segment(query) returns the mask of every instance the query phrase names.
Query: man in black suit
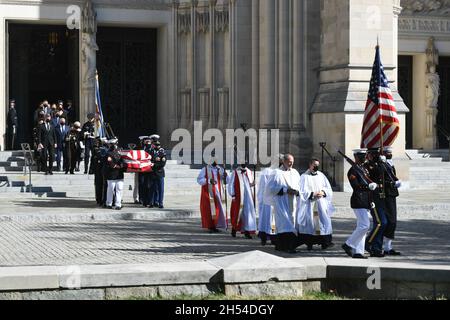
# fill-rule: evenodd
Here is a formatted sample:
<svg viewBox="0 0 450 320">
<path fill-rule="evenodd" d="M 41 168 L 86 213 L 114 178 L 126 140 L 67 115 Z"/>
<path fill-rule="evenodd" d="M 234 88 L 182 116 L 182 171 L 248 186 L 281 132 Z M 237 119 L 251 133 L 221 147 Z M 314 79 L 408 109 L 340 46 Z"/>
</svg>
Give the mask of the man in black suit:
<svg viewBox="0 0 450 320">
<path fill-rule="evenodd" d="M 57 142 L 56 131 L 55 127 L 51 124 L 52 116 L 47 113 L 45 122 L 39 126 L 38 131 L 38 138 L 39 148 L 43 149 L 43 154 L 45 165 L 44 169 L 46 175 L 48 174 L 53 175 L 52 168 L 53 170 L 53 165 L 55 154 L 55 148 L 57 148 Z M 46 164 L 48 159 L 48 165 Z"/>
<path fill-rule="evenodd" d="M 14 150 L 16 149 L 17 141 L 17 135 L 18 119 L 17 112 L 15 108 L 15 103 L 16 103 L 14 99 L 10 99 L 10 108 L 8 112 L 7 119 L 8 130 L 7 132 L 8 142 L 8 146 L 9 150 Z"/>
<path fill-rule="evenodd" d="M 59 123 L 56 127 L 56 133 L 57 143 L 56 154 L 57 170 L 61 172 L 61 157 L 62 155 L 64 159 L 63 162 L 63 167 L 64 171 L 68 171 L 69 166 L 68 161 L 68 157 L 66 153 L 65 142 L 65 140 L 70 130 L 69 126 L 66 124 L 66 120 L 63 116 L 59 119 Z"/>
</svg>

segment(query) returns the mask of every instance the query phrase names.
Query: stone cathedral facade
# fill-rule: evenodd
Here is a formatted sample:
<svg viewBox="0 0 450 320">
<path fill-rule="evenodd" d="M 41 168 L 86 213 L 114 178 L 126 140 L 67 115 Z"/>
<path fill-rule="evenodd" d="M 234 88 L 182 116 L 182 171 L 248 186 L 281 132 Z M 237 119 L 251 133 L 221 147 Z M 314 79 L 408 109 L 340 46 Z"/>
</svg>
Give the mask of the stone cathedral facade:
<svg viewBox="0 0 450 320">
<path fill-rule="evenodd" d="M 41 99 L 70 99 L 74 101 L 81 121 L 95 109 L 94 91 L 95 71 L 99 75 L 104 115 L 120 137 L 132 143 L 138 136 L 159 132 L 165 145 L 171 147 L 170 134 L 177 128 L 193 129 L 194 121 L 202 121 L 204 130 L 211 128 L 239 128 L 243 123 L 254 129 L 280 129 L 281 152 L 292 152 L 303 166 L 308 157 L 321 155 L 320 143 L 325 142 L 333 154 L 337 147 L 348 153 L 359 144 L 362 121 L 377 39 L 381 44 L 383 62 L 394 93 L 402 126 L 401 134 L 395 145 L 399 169 L 404 180 L 409 180 L 405 148 L 430 149 L 445 147 L 434 126 L 440 124 L 448 129 L 450 111 L 446 103 L 450 90 L 450 81 L 445 71 L 450 65 L 444 57 L 450 54 L 450 1 L 404 0 L 197 0 L 70 0 L 0 0 L 0 100 L 4 110 L 0 114 L 0 132 L 6 132 L 7 103 L 10 98 L 16 98 L 22 129 L 20 139 L 24 142 L 30 139 L 31 114 Z M 336 167 L 336 183 L 343 185 L 347 165 L 339 160 Z M 4 150 L 5 142 L 3 135 L 0 144 Z"/>
</svg>

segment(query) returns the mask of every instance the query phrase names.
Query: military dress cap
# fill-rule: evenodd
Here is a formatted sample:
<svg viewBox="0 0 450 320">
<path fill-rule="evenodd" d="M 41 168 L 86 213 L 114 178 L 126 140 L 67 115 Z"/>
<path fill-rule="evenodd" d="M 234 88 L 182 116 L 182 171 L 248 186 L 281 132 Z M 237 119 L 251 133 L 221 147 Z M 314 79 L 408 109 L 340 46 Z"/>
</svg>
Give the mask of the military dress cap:
<svg viewBox="0 0 450 320">
<path fill-rule="evenodd" d="M 148 136 L 141 136 L 140 135 L 139 140 L 142 141 L 150 140 L 150 137 Z"/>
<path fill-rule="evenodd" d="M 354 149 L 353 152 L 354 155 L 360 155 L 367 154 L 368 150 L 369 149 L 361 148 L 363 149 L 359 148 L 361 149 Z"/>
<path fill-rule="evenodd" d="M 380 148 L 369 148 L 368 151 L 368 153 L 379 153 L 380 152 Z"/>
<path fill-rule="evenodd" d="M 59 100 L 58 103 L 60 105 L 65 103 L 61 100 Z"/>
<path fill-rule="evenodd" d="M 383 152 L 390 153 L 394 152 L 393 151 L 393 148 L 390 146 L 385 147 L 383 148 Z"/>
<path fill-rule="evenodd" d="M 160 136 L 156 134 L 154 134 L 149 137 L 150 139 L 150 140 L 154 141 L 158 141 L 160 140 Z"/>
<path fill-rule="evenodd" d="M 93 113 L 89 113 L 87 116 L 88 119 L 90 120 L 94 118 L 95 118 L 95 114 Z"/>
<path fill-rule="evenodd" d="M 114 145 L 119 143 L 117 142 L 119 142 L 117 138 L 113 138 L 113 139 L 108 140 L 106 143 L 110 145 Z"/>
<path fill-rule="evenodd" d="M 16 100 L 14 99 L 10 99 L 10 103 L 16 103 Z"/>
</svg>

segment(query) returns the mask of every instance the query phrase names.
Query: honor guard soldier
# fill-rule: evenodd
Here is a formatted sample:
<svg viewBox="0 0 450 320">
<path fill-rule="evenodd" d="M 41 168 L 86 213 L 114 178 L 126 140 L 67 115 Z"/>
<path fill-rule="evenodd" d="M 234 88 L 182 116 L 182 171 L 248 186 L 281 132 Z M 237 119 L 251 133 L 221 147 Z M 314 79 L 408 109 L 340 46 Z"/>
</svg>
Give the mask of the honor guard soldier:
<svg viewBox="0 0 450 320">
<path fill-rule="evenodd" d="M 161 146 L 160 139 L 159 135 L 154 134 L 150 136 L 152 146 L 149 153 L 152 157 L 153 169 L 150 175 L 150 207 L 158 207 L 162 210 L 164 207 L 163 203 L 164 199 L 164 188 L 165 168 L 167 160 L 167 155 L 165 150 Z"/>
<path fill-rule="evenodd" d="M 108 209 L 122 210 L 122 198 L 124 182 L 124 175 L 125 169 L 123 161 L 119 152 L 117 139 L 112 139 L 108 141 L 109 149 L 107 156 L 107 165 L 106 176 L 108 188 L 107 189 L 107 196 L 106 205 Z"/>
<path fill-rule="evenodd" d="M 103 144 L 106 142 L 106 138 L 103 140 L 99 138 L 96 138 L 94 144 L 94 149 L 93 156 L 91 160 L 91 169 L 93 170 L 95 178 L 94 180 L 96 201 L 98 207 L 106 206 L 106 198 L 105 196 L 106 192 L 105 188 L 106 180 L 105 182 L 103 171 L 106 164 L 106 156 L 108 152 L 108 148 Z"/>
<path fill-rule="evenodd" d="M 373 192 L 378 188 L 377 184 L 372 182 L 369 177 L 369 172 L 364 166 L 367 154 L 367 149 L 356 149 L 354 152 L 355 164 L 349 171 L 347 175 L 353 190 L 353 193 L 351 199 L 351 206 L 354 211 L 357 221 L 357 226 L 353 233 L 342 247 L 345 252 L 351 257 L 355 259 L 367 259 L 364 254 L 365 252 L 365 242 L 367 233 L 370 228 L 370 212 L 373 207 Z"/>
<path fill-rule="evenodd" d="M 393 158 L 393 151 L 392 147 L 385 147 L 383 150 L 383 154 L 386 158 L 386 162 L 382 162 L 385 170 L 385 184 L 384 184 L 386 196 L 385 200 L 386 210 L 387 224 L 386 228 L 384 232 L 384 254 L 392 256 L 398 256 L 402 254 L 392 248 L 392 241 L 395 240 L 395 233 L 397 225 L 397 197 L 399 197 L 399 193 L 398 188 L 400 188 L 402 184 L 400 180 L 397 177 L 396 170 L 392 160 Z"/>
<path fill-rule="evenodd" d="M 367 242 L 367 248 L 371 256 L 380 258 L 385 256 L 383 249 L 383 236 L 387 224 L 386 211 L 386 191 L 384 187 L 384 170 L 382 164 L 382 159 L 380 156 L 380 152 L 378 148 L 374 149 L 369 149 L 367 156 L 368 160 L 366 163 L 366 167 L 369 173 L 370 180 L 378 185 L 378 188 L 374 191 L 373 196 L 374 208 L 372 208 L 371 213 L 373 220 L 373 226 Z"/>
<path fill-rule="evenodd" d="M 153 200 L 151 196 L 151 190 L 152 184 L 151 175 L 149 172 L 139 173 L 140 182 L 139 187 L 140 200 L 143 206 L 146 207 L 152 208 Z M 150 155 L 152 154 L 152 149 L 153 149 L 151 137 L 143 137 L 143 150 Z"/>
<path fill-rule="evenodd" d="M 85 146 L 84 161 L 85 165 L 84 174 L 88 174 L 89 166 L 89 162 L 91 155 L 93 152 L 94 143 L 95 135 L 95 124 L 94 126 L 95 118 L 95 113 L 91 113 L 87 115 L 88 121 L 83 125 L 82 130 L 84 137 L 84 148 Z"/>
<path fill-rule="evenodd" d="M 143 183 L 142 174 L 138 173 L 135 173 L 134 185 L 133 194 L 134 203 L 137 204 L 143 204 L 143 198 L 142 191 L 144 190 Z M 136 150 L 144 150 L 145 145 L 145 141 L 150 141 L 149 137 L 145 136 L 139 136 L 139 141 L 136 147 Z"/>
</svg>

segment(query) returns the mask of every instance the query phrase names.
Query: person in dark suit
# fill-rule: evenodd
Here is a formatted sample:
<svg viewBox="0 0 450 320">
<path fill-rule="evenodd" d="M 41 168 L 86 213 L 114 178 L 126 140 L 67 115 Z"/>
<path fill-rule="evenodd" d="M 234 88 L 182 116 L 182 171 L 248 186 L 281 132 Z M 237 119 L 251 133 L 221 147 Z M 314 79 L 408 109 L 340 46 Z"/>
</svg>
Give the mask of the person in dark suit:
<svg viewBox="0 0 450 320">
<path fill-rule="evenodd" d="M 8 146 L 9 150 L 15 150 L 17 145 L 17 137 L 18 119 L 17 112 L 15 106 L 16 102 L 13 98 L 10 101 L 10 108 L 8 112 L 7 119 L 8 129 L 7 133 L 8 141 Z"/>
<path fill-rule="evenodd" d="M 53 165 L 55 153 L 55 149 L 57 146 L 57 142 L 56 131 L 55 127 L 51 124 L 52 116 L 49 114 L 47 114 L 44 123 L 39 126 L 38 131 L 38 138 L 39 146 L 43 151 L 43 155 L 45 164 L 44 168 L 46 176 L 48 174 L 53 175 Z M 46 163 L 48 159 L 48 164 Z"/>
<path fill-rule="evenodd" d="M 63 156 L 63 168 L 66 172 L 69 165 L 68 162 L 68 157 L 67 155 L 65 146 L 66 142 L 65 140 L 70 130 L 69 126 L 67 125 L 66 124 L 66 119 L 62 117 L 61 116 L 59 123 L 56 127 L 56 133 L 57 145 L 56 152 L 57 170 L 61 172 L 61 156 Z"/>
</svg>

